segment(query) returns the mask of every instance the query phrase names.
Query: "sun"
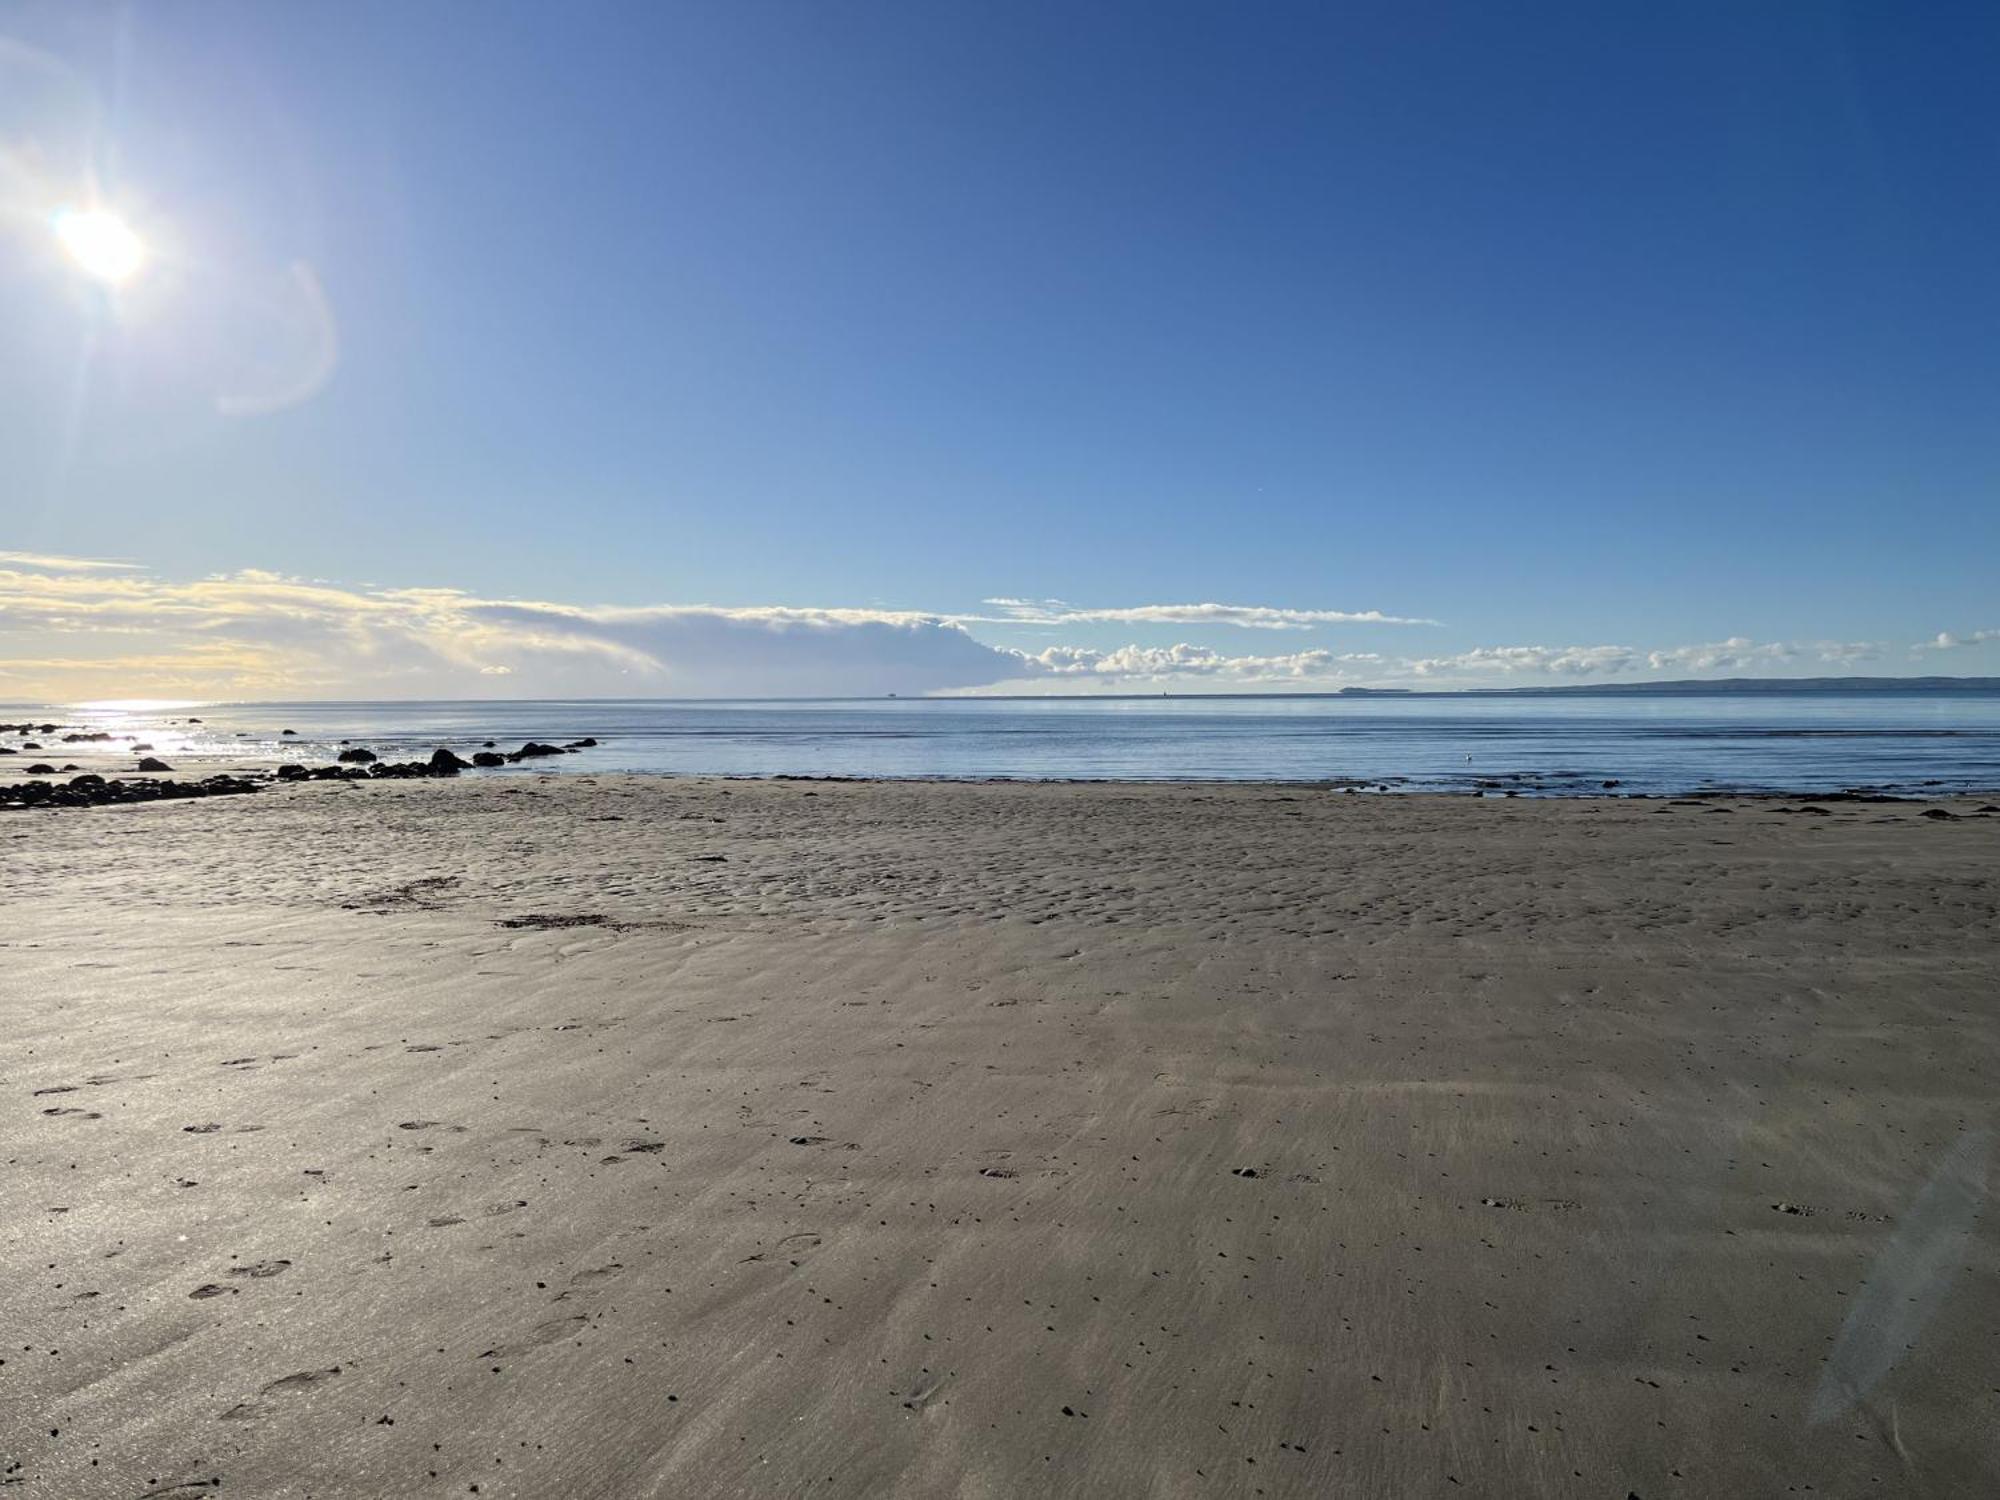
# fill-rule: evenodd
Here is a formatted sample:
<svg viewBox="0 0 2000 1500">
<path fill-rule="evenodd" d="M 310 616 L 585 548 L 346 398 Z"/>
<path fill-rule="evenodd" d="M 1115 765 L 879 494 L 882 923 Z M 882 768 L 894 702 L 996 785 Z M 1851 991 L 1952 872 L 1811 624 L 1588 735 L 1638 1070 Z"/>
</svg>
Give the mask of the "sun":
<svg viewBox="0 0 2000 1500">
<path fill-rule="evenodd" d="M 79 269 L 93 278 L 112 284 L 126 282 L 142 268 L 147 254 L 142 240 L 120 216 L 101 209 L 65 209 L 54 216 L 53 227 L 59 244 Z"/>
</svg>

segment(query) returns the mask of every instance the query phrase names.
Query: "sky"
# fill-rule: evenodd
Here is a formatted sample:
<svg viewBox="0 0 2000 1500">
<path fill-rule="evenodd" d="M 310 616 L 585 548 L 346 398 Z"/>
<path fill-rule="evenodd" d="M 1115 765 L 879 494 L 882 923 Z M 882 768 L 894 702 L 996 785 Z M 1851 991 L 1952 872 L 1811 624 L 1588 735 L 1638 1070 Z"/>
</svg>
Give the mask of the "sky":
<svg viewBox="0 0 2000 1500">
<path fill-rule="evenodd" d="M 987 3 L 172 3 L 0 0 L 0 700 L 1318 690 L 1350 685 L 1507 686 L 1709 676 L 2000 673 L 2000 7 L 1938 3 Z"/>
</svg>

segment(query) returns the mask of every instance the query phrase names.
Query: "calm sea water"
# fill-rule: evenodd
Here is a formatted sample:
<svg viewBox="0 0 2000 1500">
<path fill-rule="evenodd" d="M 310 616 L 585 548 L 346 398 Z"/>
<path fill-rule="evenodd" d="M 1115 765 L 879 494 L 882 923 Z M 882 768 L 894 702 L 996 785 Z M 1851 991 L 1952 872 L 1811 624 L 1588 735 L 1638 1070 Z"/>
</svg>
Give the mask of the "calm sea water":
<svg viewBox="0 0 2000 1500">
<path fill-rule="evenodd" d="M 488 739 L 508 749 L 529 738 L 560 742 L 594 735 L 598 748 L 530 766 L 533 770 L 894 777 L 1163 780 L 1361 780 L 1395 789 L 1466 789 L 1490 781 L 1538 794 L 1594 792 L 1613 779 L 1627 792 L 1666 793 L 1708 789 L 1824 791 L 1863 786 L 1909 792 L 2000 789 L 2000 693 L 1911 695 L 1795 693 L 1643 697 L 1424 695 L 1363 698 L 1230 699 L 400 702 L 212 704 L 120 709 L 0 709 L 0 715 L 83 721 L 150 740 L 161 753 L 330 761 L 343 739 L 401 760 L 447 744 L 466 754 Z"/>
</svg>

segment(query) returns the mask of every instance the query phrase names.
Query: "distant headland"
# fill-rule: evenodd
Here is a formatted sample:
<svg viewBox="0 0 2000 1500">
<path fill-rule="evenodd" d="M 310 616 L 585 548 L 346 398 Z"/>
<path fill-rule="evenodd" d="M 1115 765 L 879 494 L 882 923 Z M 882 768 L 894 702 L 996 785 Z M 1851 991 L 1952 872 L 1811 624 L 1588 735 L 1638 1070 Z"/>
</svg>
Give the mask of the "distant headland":
<svg viewBox="0 0 2000 1500">
<path fill-rule="evenodd" d="M 1535 695 L 1566 695 L 1639 694 L 1678 695 L 1730 693 L 1939 693 L 2000 692 L 2000 677 L 1894 676 L 1847 676 L 1843 677 L 1689 679 L 1665 681 L 1602 683 L 1465 690 L 1485 694 Z"/>
</svg>

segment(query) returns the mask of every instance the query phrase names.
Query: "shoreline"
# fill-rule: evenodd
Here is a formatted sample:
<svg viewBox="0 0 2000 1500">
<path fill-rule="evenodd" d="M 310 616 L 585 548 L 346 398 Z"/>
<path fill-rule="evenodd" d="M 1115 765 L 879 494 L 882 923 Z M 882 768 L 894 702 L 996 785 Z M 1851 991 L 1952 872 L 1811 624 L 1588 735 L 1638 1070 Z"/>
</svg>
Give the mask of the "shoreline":
<svg viewBox="0 0 2000 1500">
<path fill-rule="evenodd" d="M 596 781 L 627 779 L 673 783 L 848 785 L 870 787 L 1020 787 L 1190 790 L 1244 789 L 1350 795 L 1397 800 L 1647 803 L 1714 802 L 1897 805 L 1945 804 L 2000 799 L 2000 788 L 1903 792 L 1853 786 L 1836 791 L 1700 788 L 1672 791 L 1558 790 L 1536 787 L 1450 789 L 1325 780 L 1141 779 L 1063 777 L 947 776 L 874 777 L 788 773 L 758 775 L 671 771 L 649 772 L 601 771 L 557 772 L 536 767 L 538 778 Z M 352 786 L 411 780 L 442 780 L 445 774 L 420 768 L 420 763 L 396 763 L 379 774 L 324 767 L 326 774 L 286 777 L 260 767 L 195 777 L 135 772 L 122 777 L 90 772 L 32 777 L 21 783 L 0 782 L 0 813 L 73 810 L 86 807 L 194 800 L 325 782 Z M 74 800 L 23 798 L 23 790 L 39 784 L 53 793 L 78 793 Z M 2000 806 L 1980 806 L 1969 815 L 2000 814 Z"/>
<path fill-rule="evenodd" d="M 1468 793 L 1822 796 L 1845 792 L 1907 796 L 2000 795 L 2000 696 L 1919 702 L 1908 694 L 1820 696 L 1754 704 L 1722 694 L 1698 708 L 1658 703 L 1450 707 L 1219 705 L 1209 711 L 1166 705 L 919 707 L 904 703 L 590 706 L 552 702 L 493 709 L 441 703 L 217 709 L 180 718 L 155 713 L 86 716 L 87 723 L 0 722 L 0 751 L 26 751 L 58 770 L 123 775 L 140 745 L 181 770 L 268 771 L 287 761 L 318 767 L 362 746 L 391 761 L 429 758 L 442 746 L 463 759 L 494 758 L 526 736 L 576 750 L 559 768 L 593 774 L 812 776 L 929 780 L 1303 785 Z M 32 763 L 26 754 L 0 754 L 0 780 Z M 101 744 L 54 744 L 56 738 L 111 736 Z"/>
</svg>

